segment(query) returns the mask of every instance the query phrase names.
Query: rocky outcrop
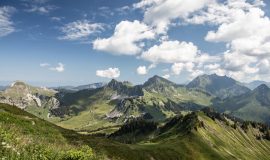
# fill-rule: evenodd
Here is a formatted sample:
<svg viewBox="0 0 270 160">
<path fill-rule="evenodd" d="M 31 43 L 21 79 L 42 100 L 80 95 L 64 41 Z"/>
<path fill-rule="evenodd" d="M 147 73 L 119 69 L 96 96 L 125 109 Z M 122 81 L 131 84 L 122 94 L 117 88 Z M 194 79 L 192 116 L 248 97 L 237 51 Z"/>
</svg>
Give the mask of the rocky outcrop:
<svg viewBox="0 0 270 160">
<path fill-rule="evenodd" d="M 60 102 L 54 97 L 57 92 L 51 89 L 30 86 L 22 82 L 17 81 L 17 82 L 12 83 L 7 89 L 1 92 L 0 93 L 0 103 L 3 103 L 11 105 L 16 106 L 22 109 L 27 109 L 27 107 L 38 107 L 44 109 L 48 109 L 49 111 L 57 109 L 60 107 Z"/>
</svg>

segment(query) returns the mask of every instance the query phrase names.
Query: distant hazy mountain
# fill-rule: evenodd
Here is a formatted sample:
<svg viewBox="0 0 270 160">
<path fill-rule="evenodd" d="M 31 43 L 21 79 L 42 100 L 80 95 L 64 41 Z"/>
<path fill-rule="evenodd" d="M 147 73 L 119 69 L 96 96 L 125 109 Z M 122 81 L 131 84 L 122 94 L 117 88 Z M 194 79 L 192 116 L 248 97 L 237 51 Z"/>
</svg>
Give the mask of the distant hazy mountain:
<svg viewBox="0 0 270 160">
<path fill-rule="evenodd" d="M 250 89 L 246 87 L 241 85 L 241 83 L 229 77 L 225 76 L 219 76 L 215 74 L 211 74 L 213 75 L 203 75 L 199 76 L 190 82 L 187 86 L 188 88 L 192 88 L 202 90 L 208 92 L 213 95 L 218 97 L 222 99 L 229 97 L 237 96 L 248 92 L 250 91 Z"/>
<path fill-rule="evenodd" d="M 270 86 L 270 82 L 260 81 L 256 80 L 258 81 L 254 81 L 249 83 L 243 83 L 244 85 L 252 90 L 261 85 L 262 84 L 264 84 L 268 86 L 269 88 Z"/>
<path fill-rule="evenodd" d="M 54 87 L 53 89 L 59 90 L 60 91 L 75 92 L 82 90 L 91 89 L 95 89 L 103 87 L 103 86 L 107 84 L 103 82 L 98 82 L 100 83 L 96 83 L 84 85 L 76 86 L 77 87 L 73 86 L 66 86 Z"/>
<path fill-rule="evenodd" d="M 6 89 L 8 87 L 6 86 L 0 86 L 0 91 L 2 91 Z"/>
<path fill-rule="evenodd" d="M 225 112 L 230 113 L 235 116 L 246 120 L 250 120 L 264 122 L 270 124 L 270 91 L 269 87 L 264 84 L 263 84 L 252 90 L 254 91 L 239 96 L 226 99 L 222 102 L 215 104 L 215 105 L 220 112 Z"/>
</svg>

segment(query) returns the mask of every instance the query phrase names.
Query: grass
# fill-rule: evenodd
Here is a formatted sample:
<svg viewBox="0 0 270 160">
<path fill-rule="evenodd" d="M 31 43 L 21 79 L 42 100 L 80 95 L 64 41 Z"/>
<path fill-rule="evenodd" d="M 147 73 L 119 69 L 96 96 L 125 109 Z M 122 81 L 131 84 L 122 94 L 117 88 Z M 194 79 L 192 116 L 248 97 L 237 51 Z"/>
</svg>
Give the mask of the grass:
<svg viewBox="0 0 270 160">
<path fill-rule="evenodd" d="M 52 124 L 38 118 L 24 111 L 13 106 L 6 105 L 4 104 L 0 104 L 0 157 L 3 159 L 18 159 L 22 160 L 37 159 L 56 159 L 54 160 L 71 159 L 77 156 L 77 159 L 87 160 L 88 159 L 101 159 L 102 155 L 97 156 L 89 146 L 84 144 L 79 140 L 77 139 L 76 143 L 72 142 L 68 137 L 73 135 L 77 135 L 75 132 L 63 129 L 56 126 Z"/>
<path fill-rule="evenodd" d="M 204 122 L 204 127 L 198 128 L 197 132 L 193 128 L 190 133 L 183 130 L 187 127 L 191 127 L 198 122 L 191 119 L 191 124 L 182 122 L 177 125 L 182 129 L 173 128 L 167 131 L 165 135 L 157 135 L 152 139 L 144 140 L 136 144 L 124 144 L 102 137 L 96 137 L 91 135 L 79 134 L 73 131 L 61 128 L 46 121 L 38 118 L 13 106 L 0 104 L 0 138 L 1 144 L 0 151 L 0 155 L 9 159 L 71 159 L 78 156 L 84 157 L 86 159 L 117 159 L 140 160 L 148 159 L 165 160 L 175 160 L 179 159 L 187 160 L 246 159 L 258 159 L 263 160 L 269 159 L 270 142 L 266 140 L 257 140 L 254 135 L 257 131 L 251 128 L 246 133 L 240 128 L 235 129 L 218 120 L 214 121 L 202 113 L 197 113 L 199 121 Z"/>
<path fill-rule="evenodd" d="M 88 110 L 83 111 L 76 116 L 74 116 L 66 120 L 55 123 L 58 125 L 65 128 L 77 130 L 95 130 L 104 127 L 112 126 L 116 125 L 116 124 L 105 119 L 106 118 L 105 115 L 110 112 L 113 108 L 109 104 L 105 103 L 101 103 L 103 104 L 96 104 L 90 107 L 90 105 Z"/>
</svg>

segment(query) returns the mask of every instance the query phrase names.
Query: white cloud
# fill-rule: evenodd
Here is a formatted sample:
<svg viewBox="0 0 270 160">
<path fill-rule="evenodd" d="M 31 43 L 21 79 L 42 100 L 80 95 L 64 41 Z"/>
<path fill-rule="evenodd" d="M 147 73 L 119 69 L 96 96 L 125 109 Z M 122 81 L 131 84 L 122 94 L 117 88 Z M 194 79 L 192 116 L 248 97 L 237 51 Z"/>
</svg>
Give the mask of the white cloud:
<svg viewBox="0 0 270 160">
<path fill-rule="evenodd" d="M 142 0 L 138 3 L 134 4 L 134 8 L 140 8 L 144 10 L 144 22 L 145 22 L 156 28 L 157 33 L 166 33 L 173 20 L 187 17 L 190 14 L 199 10 L 203 8 L 209 3 L 213 1 L 214 0 Z"/>
<path fill-rule="evenodd" d="M 115 10 L 119 13 L 117 14 L 124 15 L 128 13 L 128 12 L 132 10 L 133 9 L 128 6 L 124 6 L 119 8 L 118 8 Z"/>
<path fill-rule="evenodd" d="M 204 71 L 215 72 L 228 75 L 238 80 L 249 81 L 255 78 L 260 78 L 264 80 L 269 79 L 269 73 L 266 68 L 267 68 L 270 57 L 270 34 L 269 30 L 270 26 L 270 20 L 263 10 L 263 6 L 265 5 L 262 0 L 228 0 L 213 2 L 203 9 L 185 18 L 185 23 L 198 24 L 208 24 L 216 26 L 217 30 L 210 30 L 204 39 L 210 42 L 225 42 L 228 50 L 222 54 L 218 55 L 220 60 L 218 65 L 214 63 L 204 67 Z"/>
<path fill-rule="evenodd" d="M 59 22 L 65 18 L 63 17 L 58 17 L 55 16 L 50 18 L 52 21 L 56 21 Z"/>
<path fill-rule="evenodd" d="M 56 6 L 50 5 L 41 6 L 37 5 L 30 5 L 29 8 L 28 8 L 24 11 L 29 12 L 30 12 L 42 14 L 47 14 L 51 12 L 52 11 L 56 10 L 57 8 Z"/>
<path fill-rule="evenodd" d="M 58 72 L 63 72 L 65 70 L 64 65 L 65 64 L 59 63 L 58 62 L 58 66 L 49 68 L 50 70 Z"/>
<path fill-rule="evenodd" d="M 189 42 L 169 41 L 164 41 L 159 45 L 155 45 L 148 50 L 144 52 L 143 53 L 141 57 L 146 60 L 155 63 L 170 63 L 183 62 L 187 62 L 194 61 L 198 53 L 200 52 L 197 47 L 193 43 Z"/>
<path fill-rule="evenodd" d="M 52 11 L 56 10 L 59 7 L 55 7 L 57 6 L 47 4 L 48 1 L 49 3 L 49 0 L 21 0 L 27 3 L 22 4 L 26 7 L 25 11 L 28 12 L 36 13 L 41 14 L 48 14 Z"/>
<path fill-rule="evenodd" d="M 48 63 L 42 63 L 41 62 L 40 67 L 47 67 L 51 65 Z"/>
<path fill-rule="evenodd" d="M 175 75 L 179 75 L 183 72 L 181 71 L 186 71 L 191 73 L 191 71 L 192 73 L 195 67 L 195 64 L 192 62 L 188 62 L 186 63 L 174 63 L 171 68 L 172 73 Z"/>
<path fill-rule="evenodd" d="M 92 23 L 86 20 L 77 20 L 79 21 L 72 22 L 67 24 L 61 28 L 61 30 L 64 35 L 59 37 L 58 39 L 63 40 L 79 40 L 85 38 L 86 38 L 90 35 L 102 31 L 100 30 L 104 30 L 103 25 L 104 24 L 96 23 Z"/>
<path fill-rule="evenodd" d="M 146 75 L 147 74 L 147 70 L 146 66 L 139 66 L 137 69 L 137 73 L 140 75 Z"/>
<path fill-rule="evenodd" d="M 110 68 L 106 70 L 97 70 L 96 73 L 97 76 L 107 78 L 118 78 L 120 75 L 120 70 L 117 68 Z"/>
<path fill-rule="evenodd" d="M 97 39 L 93 42 L 93 48 L 96 50 L 104 51 L 115 55 L 135 55 L 141 52 L 143 44 L 141 42 L 145 39 L 153 39 L 155 36 L 154 32 L 146 25 L 136 20 L 132 22 L 128 21 L 123 21 L 118 24 L 115 28 L 114 35 L 109 38 L 99 39 L 101 38 Z"/>
<path fill-rule="evenodd" d="M 142 75 L 146 75 L 148 71 L 147 70 L 146 66 L 139 66 L 137 69 L 137 74 Z"/>
<path fill-rule="evenodd" d="M 168 41 L 164 41 L 159 45 L 155 45 L 152 47 L 147 51 L 143 52 L 141 58 L 145 60 L 149 61 L 155 64 L 161 63 L 165 63 L 172 64 L 171 69 L 171 73 L 167 75 L 179 75 L 184 72 L 192 78 L 193 77 L 202 73 L 204 73 L 204 66 L 207 65 L 220 62 L 221 57 L 215 56 L 211 56 L 205 53 L 201 53 L 201 52 L 194 44 L 190 42 Z"/>
<path fill-rule="evenodd" d="M 139 66 L 137 69 L 137 74 L 142 75 L 146 75 L 149 71 L 150 70 L 156 67 L 156 65 L 154 62 L 152 65 L 151 63 L 148 67 L 144 66 Z"/>
<path fill-rule="evenodd" d="M 13 7 L 7 6 L 2 6 L 4 7 L 0 7 L 0 37 L 3 37 L 8 35 L 9 34 L 13 33 L 15 30 L 14 24 L 12 20 L 11 19 L 11 15 L 17 10 Z"/>
<path fill-rule="evenodd" d="M 184 64 L 182 63 L 174 63 L 171 68 L 171 69 L 173 73 L 173 74 L 178 75 L 181 73 L 184 68 Z"/>
<path fill-rule="evenodd" d="M 169 79 L 170 77 L 170 75 L 168 74 L 161 76 L 166 79 Z"/>
</svg>

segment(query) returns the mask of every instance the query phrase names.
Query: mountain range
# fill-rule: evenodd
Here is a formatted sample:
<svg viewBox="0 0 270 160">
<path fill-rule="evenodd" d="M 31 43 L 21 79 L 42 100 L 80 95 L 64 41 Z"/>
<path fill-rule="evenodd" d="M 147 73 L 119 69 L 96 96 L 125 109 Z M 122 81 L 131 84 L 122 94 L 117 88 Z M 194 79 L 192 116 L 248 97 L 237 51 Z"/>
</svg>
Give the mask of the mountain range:
<svg viewBox="0 0 270 160">
<path fill-rule="evenodd" d="M 270 139 L 270 131 L 267 124 L 270 124 L 270 90 L 267 85 L 262 84 L 252 90 L 230 77 L 214 75 L 200 75 L 186 85 L 180 85 L 158 76 L 153 76 L 141 85 L 134 85 L 128 81 L 121 82 L 113 79 L 108 83 L 99 83 L 76 87 L 59 87 L 55 88 L 35 87 L 20 81 L 16 81 L 0 93 L 0 140 L 4 147 L 0 148 L 0 155 L 14 155 L 13 151 L 8 149 L 10 145 L 15 147 L 14 151 L 21 153 L 24 147 L 22 141 L 26 141 L 30 136 L 31 140 L 26 144 L 31 148 L 26 151 L 26 157 L 46 154 L 47 158 L 54 155 L 55 159 L 63 159 L 64 153 L 56 151 L 61 143 L 61 150 L 71 154 L 87 153 L 92 149 L 91 155 L 99 159 L 177 159 L 224 159 L 269 159 Z M 86 150 L 80 150 L 80 145 L 91 146 Z M 20 137 L 20 141 L 12 141 L 12 136 Z M 36 144 L 31 142 L 38 138 L 43 139 Z M 32 148 L 38 147 L 41 152 L 33 152 Z M 5 138 L 6 133 L 11 133 L 10 138 Z M 56 137 L 46 136 L 53 133 Z M 81 154 L 81 156 L 91 156 L 89 155 Z"/>
<path fill-rule="evenodd" d="M 228 113 L 240 118 L 247 120 L 253 120 L 263 122 L 270 124 L 270 88 L 264 84 L 262 84 L 256 88 L 252 91 L 238 96 L 226 99 L 225 100 L 221 102 L 217 102 L 216 106 L 218 111 Z"/>
<path fill-rule="evenodd" d="M 37 116 L 52 122 L 63 127 L 78 130 L 93 130 L 106 127 L 112 127 L 120 125 L 129 119 L 141 117 L 145 118 L 149 120 L 160 121 L 173 116 L 184 111 L 194 111 L 206 107 L 212 107 L 221 112 L 228 113 L 243 119 L 269 123 L 270 111 L 270 105 L 268 102 L 269 96 L 266 89 L 260 92 L 262 86 L 268 88 L 265 84 L 253 90 L 251 90 L 230 77 L 213 74 L 211 75 L 202 75 L 197 77 L 186 85 L 179 85 L 161 77 L 155 76 L 149 79 L 141 85 L 133 85 L 128 81 L 120 82 L 114 79 L 107 83 L 98 83 L 74 87 L 60 87 L 52 89 L 38 87 L 34 87 L 19 81 L 15 82 L 3 91 L 0 92 L 0 102 L 15 105 Z"/>
<path fill-rule="evenodd" d="M 53 89 L 64 92 L 64 91 L 67 92 L 76 92 L 82 90 L 91 89 L 95 89 L 100 88 L 106 85 L 106 83 L 102 82 L 98 82 L 100 83 L 96 83 L 84 85 L 76 86 L 77 87 L 73 86 L 68 86 L 52 87 L 52 89 Z"/>
<path fill-rule="evenodd" d="M 270 82 L 268 82 L 256 80 L 257 81 L 253 81 L 249 83 L 243 83 L 243 85 L 251 89 L 252 90 L 263 84 L 268 85 L 266 86 L 270 87 Z"/>
</svg>

